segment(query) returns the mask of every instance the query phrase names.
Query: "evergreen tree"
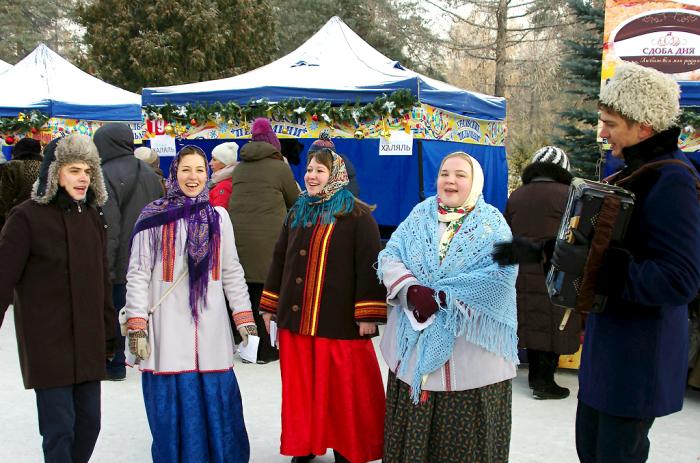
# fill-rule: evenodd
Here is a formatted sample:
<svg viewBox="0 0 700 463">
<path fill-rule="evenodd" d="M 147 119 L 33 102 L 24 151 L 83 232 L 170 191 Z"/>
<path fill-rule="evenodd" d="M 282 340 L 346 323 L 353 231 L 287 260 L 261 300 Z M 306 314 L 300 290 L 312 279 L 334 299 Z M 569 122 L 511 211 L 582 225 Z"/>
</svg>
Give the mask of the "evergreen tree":
<svg viewBox="0 0 700 463">
<path fill-rule="evenodd" d="M 189 0 L 185 2 L 169 0 L 97 0 L 80 6 L 77 11 L 78 22 L 86 28 L 84 40 L 88 46 L 87 62 L 85 66 L 104 80 L 134 92 L 149 86 L 172 85 L 228 77 L 245 72 L 270 62 L 276 51 L 275 40 L 270 7 L 265 0 Z"/>
<path fill-rule="evenodd" d="M 597 165 L 600 158 L 600 150 L 596 141 L 598 116 L 596 107 L 600 86 L 602 48 L 603 44 L 604 8 L 602 0 L 568 0 L 568 3 L 581 26 L 577 37 L 565 41 L 566 53 L 560 64 L 569 80 L 568 93 L 574 96 L 574 102 L 571 107 L 559 113 L 567 121 L 557 126 L 563 133 L 554 142 L 567 152 L 577 175 L 597 180 Z"/>
<path fill-rule="evenodd" d="M 16 63 L 36 48 L 38 44 L 43 42 L 58 53 L 69 59 L 75 56 L 78 50 L 78 39 L 75 35 L 68 16 L 75 0 L 65 0 L 60 2 L 56 0 L 0 0 L 0 30 L 2 35 L 0 39 L 0 59 L 12 64 Z"/>
</svg>

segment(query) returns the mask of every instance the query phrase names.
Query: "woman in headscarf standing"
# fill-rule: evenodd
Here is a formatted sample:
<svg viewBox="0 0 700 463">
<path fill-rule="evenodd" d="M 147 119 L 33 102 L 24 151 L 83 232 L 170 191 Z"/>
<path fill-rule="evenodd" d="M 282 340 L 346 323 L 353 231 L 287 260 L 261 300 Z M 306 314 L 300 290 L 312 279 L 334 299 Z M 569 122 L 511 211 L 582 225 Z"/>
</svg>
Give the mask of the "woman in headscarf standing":
<svg viewBox="0 0 700 463">
<path fill-rule="evenodd" d="M 208 200 L 206 155 L 194 145 L 182 148 L 171 165 L 166 196 L 147 205 L 142 212 L 134 228 L 128 274 L 125 314 L 129 334 L 127 364 L 139 364 L 146 410 L 153 439 L 152 454 L 154 462 L 202 461 L 217 462 L 248 462 L 249 444 L 243 416 L 240 392 L 233 370 L 233 343 L 224 294 L 232 307 L 232 317 L 246 343 L 248 334 L 257 334 L 242 270 L 236 251 L 232 226 L 225 209 L 211 206 Z"/>
<path fill-rule="evenodd" d="M 279 325 L 280 366 L 282 379 L 282 420 L 281 453 L 292 457 L 293 462 L 306 462 L 332 448 L 337 462 L 365 462 L 381 458 L 384 410 L 383 385 L 371 338 L 377 333 L 376 324 L 386 321 L 385 289 L 377 282 L 373 268 L 380 246 L 379 229 L 371 214 L 372 208 L 354 197 L 347 189 L 348 179 L 343 159 L 328 148 L 309 153 L 305 180 L 306 189 L 291 209 L 276 245 L 260 304 L 267 328 L 274 317 Z"/>
<path fill-rule="evenodd" d="M 515 376 L 517 360 L 516 267 L 501 268 L 491 258 L 493 243 L 509 239 L 511 233 L 501 213 L 482 198 L 483 174 L 479 163 L 466 153 L 456 152 L 445 156 L 438 171 L 437 194 L 418 204 L 396 230 L 378 258 L 378 274 L 388 290 L 389 320 L 381 342 L 382 353 L 389 367 L 385 429 L 384 462 L 504 462 L 508 460 L 511 422 L 511 379 Z"/>
</svg>

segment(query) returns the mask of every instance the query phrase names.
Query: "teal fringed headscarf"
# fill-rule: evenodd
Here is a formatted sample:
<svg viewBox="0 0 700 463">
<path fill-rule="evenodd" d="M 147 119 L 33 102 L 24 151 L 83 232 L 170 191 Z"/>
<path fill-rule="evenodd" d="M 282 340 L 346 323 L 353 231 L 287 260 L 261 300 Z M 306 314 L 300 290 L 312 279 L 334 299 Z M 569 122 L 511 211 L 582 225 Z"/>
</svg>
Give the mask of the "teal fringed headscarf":
<svg viewBox="0 0 700 463">
<path fill-rule="evenodd" d="M 345 164 L 342 158 L 331 150 L 327 149 L 332 154 L 333 162 L 328 181 L 318 196 L 310 196 L 307 190 L 303 192 L 289 211 L 286 221 L 292 227 L 302 227 L 308 223 L 315 224 L 319 222 L 326 224 L 334 223 L 336 219 L 335 215 L 341 211 L 351 212 L 355 205 L 355 198 L 347 188 L 349 181 Z"/>
</svg>

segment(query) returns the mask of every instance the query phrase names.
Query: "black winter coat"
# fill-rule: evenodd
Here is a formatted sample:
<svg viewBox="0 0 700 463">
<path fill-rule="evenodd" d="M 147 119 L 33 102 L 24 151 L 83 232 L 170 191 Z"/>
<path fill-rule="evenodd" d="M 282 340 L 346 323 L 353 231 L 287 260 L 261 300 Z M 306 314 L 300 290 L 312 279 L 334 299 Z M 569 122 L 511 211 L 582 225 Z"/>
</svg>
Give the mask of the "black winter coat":
<svg viewBox="0 0 700 463">
<path fill-rule="evenodd" d="M 558 230 L 566 205 L 569 187 L 572 177 L 568 171 L 552 163 L 537 162 L 526 167 L 522 175 L 524 185 L 513 192 L 509 198 L 504 215 L 514 234 L 539 242 L 554 238 Z M 546 268 L 541 264 L 520 264 L 517 282 L 518 327 L 519 347 L 561 354 L 572 354 L 578 350 L 580 344 L 581 316 L 573 312 L 564 331 L 560 331 L 559 326 L 565 311 L 551 304 L 545 284 Z"/>
</svg>

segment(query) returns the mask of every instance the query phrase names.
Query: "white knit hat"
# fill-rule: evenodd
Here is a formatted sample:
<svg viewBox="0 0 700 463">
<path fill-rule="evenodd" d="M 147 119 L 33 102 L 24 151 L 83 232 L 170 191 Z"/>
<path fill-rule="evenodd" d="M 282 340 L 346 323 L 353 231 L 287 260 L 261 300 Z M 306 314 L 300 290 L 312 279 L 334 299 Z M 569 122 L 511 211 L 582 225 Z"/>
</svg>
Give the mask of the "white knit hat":
<svg viewBox="0 0 700 463">
<path fill-rule="evenodd" d="M 601 104 L 609 107 L 623 116 L 633 121 L 649 125 L 657 133 L 665 130 L 674 125 L 680 110 L 679 106 L 680 90 L 678 83 L 671 77 L 651 68 L 628 62 L 617 62 L 615 69 L 615 74 L 600 91 L 599 100 Z"/>
<path fill-rule="evenodd" d="M 234 142 L 227 142 L 217 145 L 212 151 L 212 158 L 221 162 L 226 166 L 230 166 L 238 161 L 238 145 Z"/>
<path fill-rule="evenodd" d="M 531 163 L 542 162 L 547 162 L 552 163 L 568 171 L 570 167 L 569 159 L 565 152 L 560 148 L 553 146 L 545 146 L 536 151 L 531 160 Z"/>
</svg>

